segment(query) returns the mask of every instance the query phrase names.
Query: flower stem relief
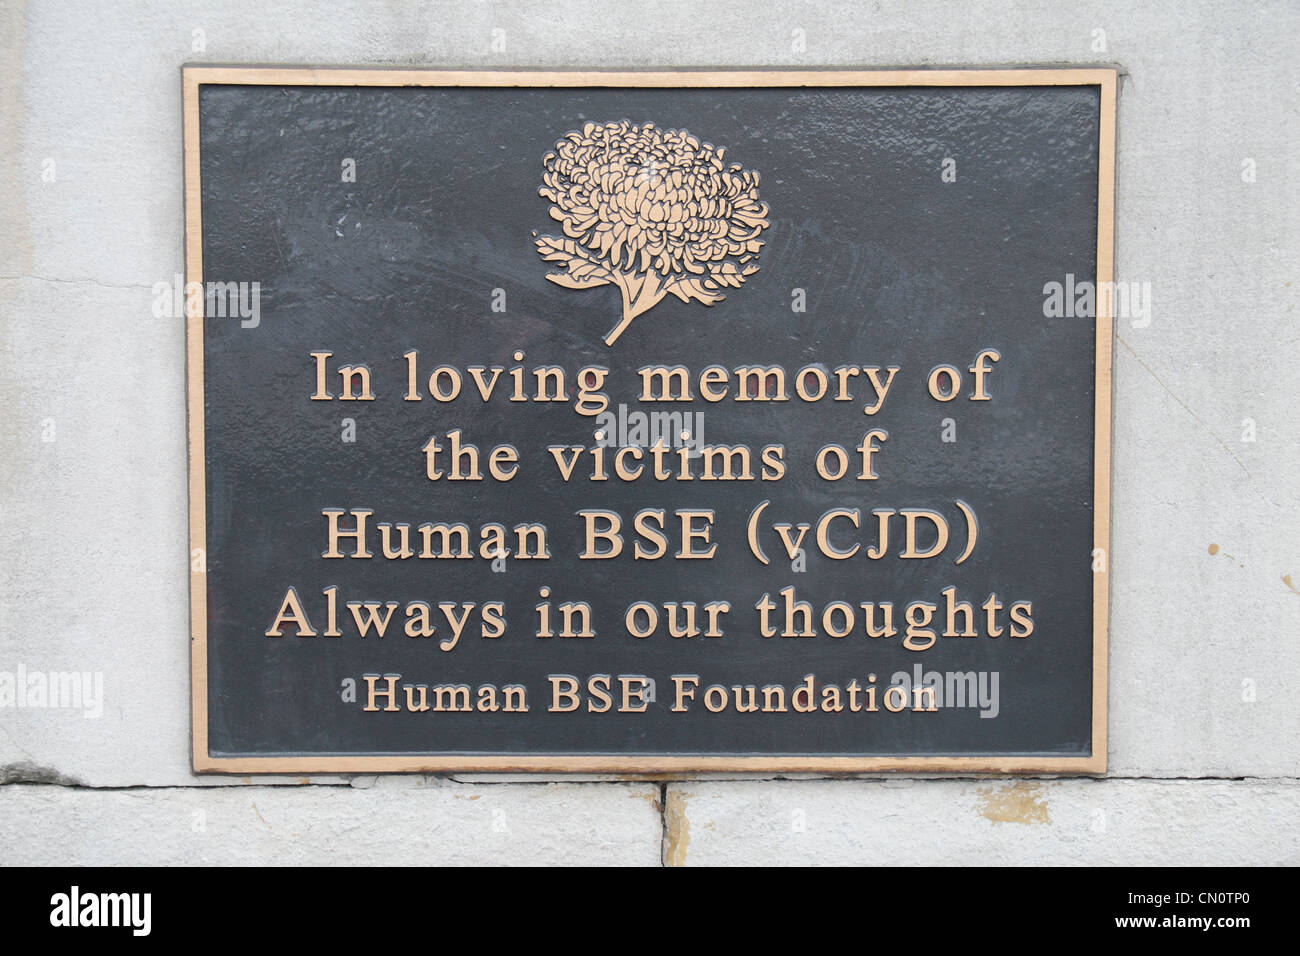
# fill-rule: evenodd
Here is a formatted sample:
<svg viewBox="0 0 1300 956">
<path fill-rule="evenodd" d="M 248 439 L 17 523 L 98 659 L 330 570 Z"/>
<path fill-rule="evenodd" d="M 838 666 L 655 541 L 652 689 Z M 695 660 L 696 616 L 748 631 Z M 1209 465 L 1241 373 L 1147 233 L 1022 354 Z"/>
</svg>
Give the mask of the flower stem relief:
<svg viewBox="0 0 1300 956">
<path fill-rule="evenodd" d="M 631 322 L 670 294 L 685 302 L 695 301 L 710 306 L 723 299 L 725 288 L 736 288 L 759 269 L 755 261 L 763 244 L 758 237 L 768 225 L 768 205 L 758 199 L 759 173 L 724 161 L 725 150 L 702 142 L 684 130 L 659 130 L 650 123 L 635 126 L 626 122 L 585 125 L 581 132 L 569 132 L 543 160 L 545 171 L 539 194 L 552 202 L 550 216 L 561 224 L 563 237 L 544 236 L 535 241 L 540 255 L 561 270 L 547 275 L 548 280 L 574 290 L 613 284 L 621 290 L 622 318 L 605 337 L 611 347 Z"/>
</svg>

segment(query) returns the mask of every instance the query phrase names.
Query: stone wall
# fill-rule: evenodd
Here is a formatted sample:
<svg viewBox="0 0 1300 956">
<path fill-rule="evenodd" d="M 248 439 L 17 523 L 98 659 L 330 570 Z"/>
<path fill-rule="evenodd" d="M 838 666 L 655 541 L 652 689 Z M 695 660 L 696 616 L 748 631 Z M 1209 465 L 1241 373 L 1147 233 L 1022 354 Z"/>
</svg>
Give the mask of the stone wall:
<svg viewBox="0 0 1300 956">
<path fill-rule="evenodd" d="M 0 669 L 101 672 L 105 693 L 100 716 L 63 709 L 0 709 L 0 839 L 4 862 L 128 863 L 495 862 L 646 864 L 831 862 L 1300 863 L 1300 745 L 1300 563 L 1297 295 L 1297 186 L 1300 8 L 1293 4 L 995 2 L 671 2 L 255 3 L 4 2 L 0 15 L 0 410 Z M 658 782 L 508 776 L 247 778 L 197 777 L 190 770 L 187 497 L 183 324 L 151 314 L 151 287 L 182 272 L 181 63 L 552 68 L 1054 66 L 1116 65 L 1121 69 L 1115 278 L 1151 284 L 1151 322 L 1117 322 L 1115 366 L 1109 774 L 1103 779 L 761 779 L 733 776 Z"/>
</svg>

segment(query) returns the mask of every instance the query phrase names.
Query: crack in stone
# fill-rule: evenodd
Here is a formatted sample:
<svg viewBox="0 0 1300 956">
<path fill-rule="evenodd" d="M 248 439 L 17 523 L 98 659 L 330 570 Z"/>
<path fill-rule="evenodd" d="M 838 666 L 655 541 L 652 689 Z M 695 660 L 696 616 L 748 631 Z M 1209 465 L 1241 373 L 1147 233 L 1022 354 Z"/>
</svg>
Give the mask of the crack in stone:
<svg viewBox="0 0 1300 956">
<path fill-rule="evenodd" d="M 104 288 L 125 289 L 131 290 L 138 289 L 152 290 L 154 286 L 147 284 L 122 284 L 105 282 L 94 278 L 65 278 L 45 276 L 31 274 L 29 275 L 6 275 L 0 276 L 0 281 L 7 282 L 19 282 L 28 280 L 49 283 L 72 284 L 93 284 Z"/>
<path fill-rule="evenodd" d="M 840 782 L 886 783 L 906 781 L 919 784 L 944 782 L 977 783 L 984 784 L 1001 781 L 1054 781 L 1104 784 L 1110 782 L 1194 783 L 1199 782 L 1244 783 L 1300 783 L 1300 775 L 1254 776 L 1163 776 L 1137 775 L 1132 776 L 1076 777 L 1031 776 L 937 777 L 817 777 L 802 779 L 767 778 L 752 780 L 693 778 L 659 783 L 658 799 L 651 804 L 660 812 L 665 840 L 669 829 L 669 814 L 681 808 L 669 806 L 669 787 L 679 788 L 686 784 L 772 784 L 791 785 Z M 352 781 L 257 781 L 227 784 L 191 783 L 105 785 L 91 784 L 30 760 L 0 765 L 0 786 L 59 786 L 67 789 L 103 792 L 184 790 L 188 791 L 251 788 L 352 788 Z M 601 787 L 636 786 L 638 781 L 482 781 L 464 782 L 448 777 L 439 779 L 465 787 L 552 787 L 556 785 Z"/>
<path fill-rule="evenodd" d="M 670 783 L 665 781 L 660 784 L 658 801 L 656 807 L 659 813 L 661 828 L 660 851 L 660 867 L 666 866 L 669 842 L 669 825 L 667 815 L 667 808 L 668 790 Z"/>
<path fill-rule="evenodd" d="M 1175 393 L 1164 382 L 1155 372 L 1133 349 L 1117 332 L 1115 338 L 1162 389 L 1166 391 L 1201 427 L 1208 434 L 1214 439 L 1242 470 L 1249 477 L 1253 479 L 1251 473 L 1225 442 L 1207 426 L 1203 420 Z"/>
</svg>

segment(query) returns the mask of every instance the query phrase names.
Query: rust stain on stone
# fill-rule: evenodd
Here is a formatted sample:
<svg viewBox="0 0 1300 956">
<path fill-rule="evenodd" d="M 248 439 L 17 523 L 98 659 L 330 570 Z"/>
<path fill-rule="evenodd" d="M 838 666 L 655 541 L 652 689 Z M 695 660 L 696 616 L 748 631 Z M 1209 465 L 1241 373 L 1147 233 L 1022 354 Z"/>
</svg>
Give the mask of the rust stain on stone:
<svg viewBox="0 0 1300 956">
<path fill-rule="evenodd" d="M 1043 788 L 1038 784 L 1025 781 L 1019 781 L 1010 785 L 996 785 L 980 790 L 981 802 L 977 812 L 994 823 L 1015 823 L 1031 825 L 1050 824 L 1050 815 Z"/>
<path fill-rule="evenodd" d="M 1281 578 L 1288 588 L 1294 592 L 1300 594 L 1300 590 L 1297 590 L 1292 580 L 1292 575 L 1282 575 Z"/>
<path fill-rule="evenodd" d="M 1208 547 L 1209 554 L 1214 555 L 1219 552 L 1219 546 L 1215 543 L 1211 543 Z"/>
<path fill-rule="evenodd" d="M 665 838 L 663 852 L 663 861 L 665 866 L 676 867 L 684 866 L 690 839 L 690 830 L 686 807 L 687 799 L 691 795 L 681 790 L 670 788 L 667 793 L 664 811 L 665 829 Z"/>
<path fill-rule="evenodd" d="M 270 824 L 264 818 L 257 807 L 255 802 L 251 802 L 251 806 L 255 814 L 261 822 L 269 828 L 270 828 Z"/>
</svg>

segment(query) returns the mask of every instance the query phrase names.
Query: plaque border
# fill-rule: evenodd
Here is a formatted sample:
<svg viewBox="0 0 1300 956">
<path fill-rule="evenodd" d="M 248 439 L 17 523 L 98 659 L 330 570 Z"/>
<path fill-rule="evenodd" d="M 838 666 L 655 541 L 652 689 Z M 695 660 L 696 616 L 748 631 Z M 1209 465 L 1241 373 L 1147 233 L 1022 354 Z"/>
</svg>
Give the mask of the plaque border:
<svg viewBox="0 0 1300 956">
<path fill-rule="evenodd" d="M 211 756 L 208 744 L 207 616 L 206 572 L 190 572 L 192 750 L 195 773 L 274 774 L 396 772 L 490 772 L 611 773 L 641 777 L 719 772 L 851 774 L 889 772 L 983 774 L 1103 774 L 1107 767 L 1107 719 L 1113 325 L 1108 296 L 1098 296 L 1095 345 L 1094 474 L 1094 546 L 1104 556 L 1104 570 L 1093 572 L 1093 665 L 1091 755 L 856 756 L 552 754 L 508 755 L 481 754 Z M 187 65 L 182 67 L 186 282 L 202 282 L 199 92 L 202 85 L 443 87 L 674 88 L 835 87 L 1098 86 L 1099 90 L 1097 284 L 1113 281 L 1115 148 L 1118 71 L 1113 68 L 862 70 L 487 71 L 428 68 L 338 68 Z M 186 314 L 190 555 L 198 548 L 206 555 L 206 505 L 203 316 Z"/>
</svg>

